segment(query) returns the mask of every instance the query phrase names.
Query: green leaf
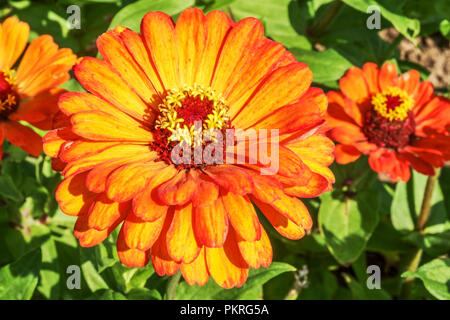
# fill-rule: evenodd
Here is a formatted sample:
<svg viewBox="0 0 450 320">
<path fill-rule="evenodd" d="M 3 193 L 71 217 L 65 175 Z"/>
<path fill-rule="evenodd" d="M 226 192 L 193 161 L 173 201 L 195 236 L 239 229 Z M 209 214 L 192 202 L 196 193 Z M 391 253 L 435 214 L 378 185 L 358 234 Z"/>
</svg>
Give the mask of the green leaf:
<svg viewBox="0 0 450 320">
<path fill-rule="evenodd" d="M 353 65 L 349 61 L 333 49 L 328 49 L 324 51 L 320 52 L 304 50 L 296 48 L 292 48 L 290 51 L 294 54 L 297 60 L 307 64 L 313 74 L 313 82 L 316 83 L 322 84 L 340 79 L 344 74 Z"/>
<path fill-rule="evenodd" d="M 0 271 L 0 300 L 28 300 L 31 298 L 38 283 L 39 272 L 41 264 L 41 252 L 39 248 L 26 254 L 16 261 L 1 268 Z"/>
<path fill-rule="evenodd" d="M 431 261 L 425 264 L 419 268 L 416 272 L 408 271 L 402 274 L 402 277 L 407 277 L 411 276 L 416 277 L 422 280 L 427 290 L 435 297 L 442 300 L 450 300 L 450 258 L 439 258 Z"/>
<path fill-rule="evenodd" d="M 395 229 L 403 232 L 414 231 L 416 221 L 420 213 L 426 184 L 428 177 L 413 171 L 411 178 L 408 183 L 398 182 L 396 188 L 392 204 L 391 213 L 391 220 Z M 430 214 L 425 230 L 425 234 L 431 234 L 436 235 L 450 230 L 450 222 L 448 219 L 443 193 L 439 184 L 436 184 L 432 196 Z"/>
<path fill-rule="evenodd" d="M 211 279 L 209 280 L 207 284 L 202 287 L 196 286 L 191 286 L 185 282 L 181 283 L 177 288 L 177 299 L 184 300 L 191 300 L 196 299 L 200 300 L 205 299 L 233 300 L 246 299 L 254 299 L 259 298 L 253 294 L 259 291 L 264 283 L 277 276 L 285 272 L 293 271 L 297 270 L 294 267 L 288 264 L 279 262 L 275 262 L 268 268 L 260 268 L 256 270 L 250 269 L 249 277 L 242 287 L 227 290 L 219 286 Z"/>
<path fill-rule="evenodd" d="M 379 221 L 379 195 L 369 191 L 363 191 L 358 193 L 355 199 L 346 198 L 344 199 L 334 199 L 331 193 L 327 193 L 322 196 L 322 204 L 319 211 L 319 227 L 321 232 L 324 236 L 329 249 L 332 254 L 340 264 L 347 265 L 355 261 L 364 249 L 368 240 L 375 229 Z"/>
<path fill-rule="evenodd" d="M 404 4 L 404 1 L 381 0 L 377 1 L 373 0 L 341 0 L 346 4 L 362 12 L 367 13 L 368 7 L 374 5 L 379 7 L 381 15 L 387 20 L 404 36 L 417 45 L 417 40 L 414 38 L 420 33 L 420 24 L 419 20 L 415 19 L 411 19 L 406 16 L 403 12 L 402 8 Z M 369 16 L 367 14 L 367 19 Z"/>
<path fill-rule="evenodd" d="M 6 198 L 10 199 L 14 201 L 19 202 L 23 200 L 23 197 L 21 193 L 17 188 L 14 183 L 11 177 L 9 176 L 2 175 L 1 177 L 0 175 L 0 195 L 1 195 Z"/>
<path fill-rule="evenodd" d="M 161 11 L 172 16 L 181 13 L 185 9 L 194 5 L 195 1 L 191 0 L 140 0 L 122 8 L 114 17 L 108 29 L 112 29 L 118 26 L 124 26 L 129 28 L 134 31 L 139 32 L 141 21 L 144 15 L 150 11 Z"/>
<path fill-rule="evenodd" d="M 40 271 L 40 280 L 38 290 L 48 299 L 58 299 L 60 294 L 60 270 L 59 265 L 57 262 L 57 258 L 58 258 L 56 246 L 54 240 L 51 238 L 41 246 L 43 267 Z"/>
<path fill-rule="evenodd" d="M 361 300 L 390 300 L 391 296 L 383 289 L 368 289 L 364 284 L 362 285 L 349 275 L 344 273 L 343 275 L 344 279 L 349 287 L 351 292 L 354 299 Z"/>
<path fill-rule="evenodd" d="M 280 0 L 276 1 L 270 0 L 261 0 L 257 1 L 251 0 L 240 0 L 232 3 L 229 6 L 233 15 L 237 21 L 247 17 L 254 17 L 260 20 L 264 25 L 266 35 L 278 42 L 289 48 L 294 47 L 304 49 L 312 49 L 311 43 L 305 35 L 306 23 L 308 18 L 306 9 L 296 1 L 286 0 Z"/>
</svg>

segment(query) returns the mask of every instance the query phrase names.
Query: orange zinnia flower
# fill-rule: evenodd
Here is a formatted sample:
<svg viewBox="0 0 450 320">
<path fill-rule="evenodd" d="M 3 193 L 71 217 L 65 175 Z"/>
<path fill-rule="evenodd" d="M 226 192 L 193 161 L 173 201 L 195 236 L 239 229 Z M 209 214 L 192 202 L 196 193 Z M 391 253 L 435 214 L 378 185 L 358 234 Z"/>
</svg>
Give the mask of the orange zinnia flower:
<svg viewBox="0 0 450 320">
<path fill-rule="evenodd" d="M 332 161 L 333 143 L 322 134 L 327 98 L 320 89 L 310 88 L 312 74 L 306 65 L 299 62 L 278 43 L 265 38 L 262 23 L 253 17 L 234 23 L 224 12 L 214 11 L 205 16 L 200 9 L 187 9 L 179 16 L 176 26 L 168 15 L 160 12 L 148 12 L 141 22 L 141 35 L 123 27 L 107 32 L 98 38 L 97 45 L 104 60 L 85 57 L 74 68 L 75 77 L 90 93 L 71 92 L 63 95 L 59 102 L 60 109 L 69 118 L 60 120 L 61 127 L 48 133 L 44 139 L 44 151 L 62 162 L 64 179 L 56 191 L 56 197 L 63 212 L 78 217 L 74 232 L 82 246 L 93 246 L 101 242 L 123 221 L 116 245 L 119 257 L 126 266 L 144 267 L 150 259 L 158 275 L 173 275 L 179 268 L 189 284 L 205 285 L 210 275 L 220 285 L 226 288 L 243 285 L 247 277 L 249 268 L 269 267 L 272 259 L 272 249 L 268 236 L 260 223 L 252 203 L 256 204 L 279 233 L 290 239 L 299 239 L 311 228 L 312 222 L 306 207 L 297 197 L 314 197 L 331 188 L 334 178 L 328 167 Z M 187 129 L 188 135 L 185 141 L 190 148 L 197 143 L 201 146 L 209 146 L 204 140 L 188 143 L 196 121 L 201 121 L 205 129 L 279 129 L 279 170 L 271 175 L 261 175 L 262 162 L 234 164 L 178 164 L 173 161 L 174 135 L 181 128 Z M 231 154 L 236 156 L 233 142 Z"/>
<path fill-rule="evenodd" d="M 70 78 L 68 72 L 76 61 L 76 57 L 70 49 L 58 49 L 51 36 L 43 35 L 34 40 L 27 49 L 16 71 L 12 69 L 17 60 L 24 50 L 27 44 L 29 35 L 29 25 L 13 17 L 9 17 L 0 26 L 0 122 L 1 126 L 0 135 L 0 145 L 3 141 L 5 136 L 10 143 L 20 147 L 33 156 L 38 156 L 42 150 L 42 138 L 31 129 L 17 122 L 23 120 L 42 130 L 52 129 L 53 116 L 58 111 L 57 100 L 62 91 L 56 88 Z M 4 149 L 0 148 L 0 159 Z"/>
<path fill-rule="evenodd" d="M 434 167 L 443 167 L 444 161 L 450 159 L 450 104 L 448 99 L 433 95 L 433 85 L 428 81 L 421 82 L 419 73 L 414 69 L 398 77 L 396 66 L 390 63 L 386 63 L 379 69 L 375 63 L 366 63 L 362 69 L 355 67 L 350 68 L 344 77 L 340 79 L 340 91 L 332 91 L 327 93 L 329 102 L 327 123 L 332 128 L 329 132 L 331 138 L 340 143 L 336 147 L 335 154 L 337 163 L 344 164 L 357 160 L 361 154 L 369 155 L 369 165 L 375 172 L 387 174 L 393 181 L 403 180 L 408 181 L 410 177 L 410 166 L 417 171 L 426 175 L 434 175 Z"/>
</svg>

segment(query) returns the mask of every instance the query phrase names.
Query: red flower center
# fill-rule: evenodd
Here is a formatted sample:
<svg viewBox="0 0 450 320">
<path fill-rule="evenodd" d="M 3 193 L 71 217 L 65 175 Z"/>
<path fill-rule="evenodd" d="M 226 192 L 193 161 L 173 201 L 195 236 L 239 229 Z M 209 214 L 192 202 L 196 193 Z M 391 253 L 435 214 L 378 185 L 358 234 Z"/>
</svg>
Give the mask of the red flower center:
<svg viewBox="0 0 450 320">
<path fill-rule="evenodd" d="M 19 103 L 20 97 L 14 89 L 13 80 L 11 75 L 7 73 L 0 72 L 0 120 L 6 120 L 9 116 L 11 114 L 17 110 Z"/>
<path fill-rule="evenodd" d="M 187 87 L 181 90 L 170 90 L 162 103 L 159 107 L 160 112 L 158 116 L 153 129 L 154 141 L 150 144 L 151 148 L 159 154 L 159 159 L 169 164 L 173 164 L 177 167 L 186 169 L 193 168 L 199 168 L 209 164 L 203 160 L 203 149 L 208 145 L 213 143 L 214 139 L 204 139 L 203 135 L 207 133 L 214 134 L 220 132 L 225 140 L 226 129 L 231 128 L 231 124 L 226 114 L 227 108 L 223 100 L 214 93 L 211 89 L 197 86 L 193 87 Z M 179 150 L 178 159 L 183 158 L 183 163 L 176 163 L 173 159 L 173 153 Z M 190 150 L 190 155 L 183 154 L 186 150 Z M 177 146 L 178 150 L 172 150 Z"/>
<path fill-rule="evenodd" d="M 363 131 L 369 142 L 373 143 L 380 147 L 399 149 L 403 148 L 410 143 L 415 127 L 414 118 L 411 111 L 409 111 L 407 117 L 403 120 L 399 120 L 389 121 L 386 117 L 379 115 L 375 110 L 371 110 L 366 113 L 365 119 L 365 123 L 363 127 Z M 397 102 L 392 99 L 390 103 L 388 98 L 387 106 L 390 108 L 389 103 L 395 104 Z"/>
<path fill-rule="evenodd" d="M 203 100 L 198 97 L 191 97 L 189 96 L 181 100 L 181 106 L 177 110 L 178 116 L 184 120 L 183 124 L 189 126 L 193 125 L 195 121 L 200 121 L 202 122 L 207 119 L 208 114 L 211 114 L 213 109 L 213 101 L 206 99 Z"/>
<path fill-rule="evenodd" d="M 398 96 L 387 95 L 386 98 L 386 106 L 388 110 L 393 110 L 397 107 L 401 105 L 402 102 L 401 101 L 400 97 Z"/>
</svg>

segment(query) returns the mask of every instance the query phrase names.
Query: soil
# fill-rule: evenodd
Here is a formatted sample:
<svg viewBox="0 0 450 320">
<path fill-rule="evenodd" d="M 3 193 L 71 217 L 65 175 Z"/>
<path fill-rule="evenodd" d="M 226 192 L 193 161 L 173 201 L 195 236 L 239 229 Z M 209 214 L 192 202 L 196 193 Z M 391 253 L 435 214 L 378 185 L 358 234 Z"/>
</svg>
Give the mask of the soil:
<svg viewBox="0 0 450 320">
<path fill-rule="evenodd" d="M 413 43 L 406 39 L 402 39 L 398 46 L 402 60 L 407 60 L 421 65 L 431 72 L 428 79 L 432 83 L 435 88 L 450 88 L 450 41 L 444 37 L 439 32 L 430 36 L 417 38 L 420 48 L 416 47 Z M 381 30 L 379 35 L 385 40 L 391 42 L 398 36 L 398 31 L 393 28 Z"/>
</svg>

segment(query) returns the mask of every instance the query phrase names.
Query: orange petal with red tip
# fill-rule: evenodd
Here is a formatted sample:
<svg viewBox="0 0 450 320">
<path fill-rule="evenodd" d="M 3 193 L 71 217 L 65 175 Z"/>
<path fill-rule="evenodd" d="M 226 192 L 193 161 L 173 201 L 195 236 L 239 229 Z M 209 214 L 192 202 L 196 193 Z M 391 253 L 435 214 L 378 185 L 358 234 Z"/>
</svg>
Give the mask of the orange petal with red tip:
<svg viewBox="0 0 450 320">
<path fill-rule="evenodd" d="M 15 121 L 6 121 L 2 123 L 3 129 L 6 139 L 12 144 L 21 148 L 28 153 L 36 157 L 39 156 L 43 148 L 42 142 L 42 138 L 35 132 L 30 128 L 23 125 Z"/>
<path fill-rule="evenodd" d="M 218 198 L 212 205 L 205 207 L 195 207 L 194 228 L 196 238 L 204 245 L 208 247 L 222 247 L 227 236 L 228 230 L 228 220 L 226 211 L 223 203 L 222 198 Z"/>
<path fill-rule="evenodd" d="M 338 144 L 335 149 L 335 152 L 336 162 L 340 164 L 347 164 L 355 161 L 361 156 L 361 152 L 358 149 L 351 145 Z"/>
<path fill-rule="evenodd" d="M 109 200 L 103 192 L 102 194 L 98 195 L 94 202 L 92 204 L 87 215 L 87 223 L 89 228 L 93 228 L 98 230 L 102 230 L 110 228 L 111 226 L 119 220 L 122 221 L 126 216 L 129 210 L 130 206 L 129 202 L 120 203 Z"/>
<path fill-rule="evenodd" d="M 171 89 L 180 87 L 180 82 L 179 57 L 174 24 L 170 16 L 162 12 L 154 12 L 150 11 L 144 16 L 141 23 L 141 34 L 145 41 L 146 46 L 163 84 L 166 89 Z"/>
<path fill-rule="evenodd" d="M 206 16 L 206 24 L 207 38 L 202 60 L 196 76 L 196 83 L 205 86 L 209 86 L 211 82 L 216 63 L 226 35 L 233 23 L 225 12 L 215 10 L 210 12 Z"/>
<path fill-rule="evenodd" d="M 163 86 L 160 79 L 150 58 L 142 37 L 137 33 L 129 29 L 125 29 L 120 32 L 120 36 L 123 42 L 130 53 L 145 73 L 148 78 L 151 82 L 156 91 L 161 94 L 164 90 Z"/>
<path fill-rule="evenodd" d="M 191 285 L 197 284 L 200 286 L 206 284 L 209 278 L 209 273 L 206 264 L 205 251 L 205 247 L 202 248 L 196 259 L 192 262 L 188 264 L 184 263 L 180 263 L 180 269 L 183 276 L 187 283 Z"/>
<path fill-rule="evenodd" d="M 367 101 L 370 97 L 368 88 L 365 79 L 363 71 L 359 68 L 355 67 L 351 67 L 346 73 L 339 81 L 339 85 L 341 90 L 345 95 L 347 97 L 357 103 L 362 103 Z"/>
<path fill-rule="evenodd" d="M 132 118 L 122 111 L 116 107 L 112 105 L 106 101 L 90 93 L 84 92 L 68 92 L 63 94 L 62 94 L 59 100 L 58 105 L 60 109 L 65 115 L 69 117 L 73 115 L 81 112 L 92 111 L 99 111 L 107 114 L 117 119 L 119 119 L 125 122 L 136 123 Z"/>
<path fill-rule="evenodd" d="M 179 56 L 179 62 L 180 82 L 189 85 L 193 85 L 195 82 L 195 78 L 202 59 L 205 48 L 207 34 L 206 19 L 202 11 L 197 8 L 188 8 L 181 13 L 177 20 L 175 31 L 177 40 Z"/>
<path fill-rule="evenodd" d="M 107 101 L 114 106 L 121 110 L 125 113 L 137 119 L 145 122 L 149 120 L 149 108 L 131 89 L 120 77 L 112 67 L 106 62 L 102 60 L 90 57 L 84 57 L 74 68 L 74 72 L 75 76 L 85 89 Z"/>
<path fill-rule="evenodd" d="M 297 62 L 290 65 L 279 68 L 272 72 L 261 84 L 253 95 L 248 103 L 242 108 L 240 113 L 232 121 L 240 128 L 246 128 L 281 107 L 293 102 L 306 92 L 312 81 L 312 72 L 305 64 Z"/>
<path fill-rule="evenodd" d="M 362 69 L 370 95 L 374 95 L 380 91 L 378 82 L 379 72 L 378 66 L 374 63 L 370 62 L 366 63 L 365 63 Z"/>
<path fill-rule="evenodd" d="M 397 68 L 394 64 L 387 62 L 385 63 L 384 63 L 380 70 L 379 75 L 379 86 L 382 92 L 388 88 L 393 86 L 397 86 L 398 82 Z"/>
<path fill-rule="evenodd" d="M 398 84 L 401 89 L 405 90 L 408 94 L 413 95 L 416 91 L 418 87 L 420 80 L 420 73 L 416 70 L 409 70 L 409 71 L 403 74 L 399 77 L 399 81 Z"/>
<path fill-rule="evenodd" d="M 171 179 L 177 172 L 177 171 L 173 165 L 171 165 L 161 170 L 155 174 L 142 191 L 142 192 L 137 194 L 133 200 L 133 211 L 136 216 L 146 221 L 153 221 L 159 218 L 168 211 L 168 206 L 162 203 L 158 196 L 156 191 L 156 187 L 165 182 Z"/>
<path fill-rule="evenodd" d="M 228 289 L 242 286 L 248 277 L 248 265 L 243 258 L 240 252 L 234 235 L 231 232 L 223 247 L 217 248 L 206 248 L 206 260 L 208 269 L 212 277 L 216 283 L 224 288 Z"/>
<path fill-rule="evenodd" d="M 105 240 L 112 231 L 112 229 L 97 230 L 93 228 L 89 228 L 87 222 L 87 218 L 86 214 L 79 216 L 75 224 L 74 229 L 74 236 L 79 240 L 80 246 L 85 247 L 90 247 L 95 246 L 99 244 Z"/>
<path fill-rule="evenodd" d="M 59 184 L 55 192 L 55 197 L 62 211 L 67 214 L 72 216 L 76 216 L 80 214 L 87 213 L 90 207 L 96 196 L 96 194 L 92 193 L 87 189 L 85 184 L 86 178 L 86 173 L 82 173 L 65 179 Z"/>
<path fill-rule="evenodd" d="M 73 133 L 70 127 L 64 127 L 47 132 L 43 139 L 43 151 L 49 156 L 54 158 L 57 157 L 63 144 L 69 141 L 78 139 L 80 137 Z"/>
<path fill-rule="evenodd" d="M 154 244 L 160 235 L 162 229 L 165 221 L 166 215 L 162 215 L 159 219 L 151 222 L 145 221 L 137 217 L 131 213 L 126 218 L 122 228 L 125 242 L 129 248 L 135 248 L 144 251 L 149 250 Z"/>
<path fill-rule="evenodd" d="M 58 88 L 46 91 L 45 91 L 27 100 L 20 102 L 18 110 L 9 116 L 9 119 L 17 121 L 23 120 L 42 130 L 49 130 L 53 129 L 53 120 L 55 116 L 59 111 L 57 103 L 60 96 L 65 90 Z"/>
<path fill-rule="evenodd" d="M 404 182 L 408 181 L 410 177 L 410 173 L 409 162 L 405 159 L 397 156 L 396 152 L 394 150 L 381 148 L 376 151 L 370 154 L 369 157 L 368 162 L 370 166 L 375 172 L 387 174 L 393 181 L 398 181 L 398 179 L 402 179 Z"/>
<path fill-rule="evenodd" d="M 58 49 L 58 46 L 50 35 L 41 35 L 31 42 L 24 54 L 17 70 L 16 77 L 17 82 L 20 83 L 19 92 L 22 97 L 31 97 L 50 89 L 55 88 L 67 81 L 70 77 L 69 72 L 76 61 L 76 57 L 73 53 L 71 49 L 66 48 Z"/>
<path fill-rule="evenodd" d="M 272 225 L 281 235 L 289 239 L 293 240 L 297 240 L 301 238 L 305 235 L 305 229 L 300 225 L 296 224 L 273 208 L 271 205 L 263 203 L 255 199 L 251 199 L 257 206 Z"/>
<path fill-rule="evenodd" d="M 236 75 L 232 77 L 224 93 L 224 96 L 230 107 L 229 114 L 231 118 L 238 112 L 242 106 L 248 99 L 267 74 L 268 74 L 278 67 L 286 52 L 286 49 L 279 43 L 266 38 L 262 38 L 255 45 L 255 49 L 250 59 Z"/>
<path fill-rule="evenodd" d="M 164 204 L 169 205 L 183 205 L 187 203 L 194 196 L 196 188 L 196 183 L 191 174 L 187 174 L 185 170 L 177 172 L 178 174 L 158 187 L 157 190 L 158 197 Z"/>
<path fill-rule="evenodd" d="M 168 253 L 173 260 L 187 264 L 193 262 L 199 254 L 201 246 L 194 233 L 193 221 L 194 211 L 191 204 L 188 204 L 183 207 L 176 207 L 175 210 L 172 222 L 167 232 L 167 247 Z"/>
<path fill-rule="evenodd" d="M 166 275 L 173 275 L 177 271 L 179 267 L 179 263 L 175 262 L 168 253 L 167 248 L 167 233 L 168 229 L 171 224 L 173 216 L 173 210 L 169 210 L 162 230 L 160 236 L 157 241 L 152 248 L 151 253 L 151 257 L 153 266 L 157 274 L 161 276 Z"/>
<path fill-rule="evenodd" d="M 230 165 L 222 165 L 218 166 L 214 166 L 210 167 L 205 171 L 208 176 L 223 188 L 237 194 L 244 195 L 252 192 L 253 188 L 253 182 L 250 175 L 243 169 Z"/>
<path fill-rule="evenodd" d="M 156 157 L 156 153 L 150 151 L 148 147 L 149 146 L 129 144 L 122 144 L 118 145 L 115 145 L 98 153 L 79 158 L 78 160 L 69 162 L 62 174 L 65 176 L 70 176 L 74 174 L 84 172 L 93 168 L 98 165 L 106 162 L 112 160 L 125 159 L 123 158 L 129 159 L 130 162 L 137 161 L 153 161 Z"/>
<path fill-rule="evenodd" d="M 238 236 L 237 241 L 240 252 L 243 258 L 250 267 L 256 269 L 260 267 L 267 267 L 271 265 L 273 255 L 272 246 L 270 242 L 269 238 L 265 230 L 261 226 L 261 238 L 257 241 L 246 241 Z"/>
<path fill-rule="evenodd" d="M 256 241 L 260 239 L 261 235 L 261 226 L 252 203 L 247 196 L 243 196 L 237 195 L 231 192 L 226 192 L 222 197 L 223 202 L 226 210 L 228 214 L 228 218 L 233 228 L 244 240 L 251 241 Z"/>
<path fill-rule="evenodd" d="M 202 174 L 195 178 L 196 185 L 196 189 L 195 194 L 192 198 L 192 202 L 194 207 L 202 207 L 212 205 L 219 195 L 219 186 L 204 174 Z"/>
<path fill-rule="evenodd" d="M 79 140 L 74 142 L 65 143 L 60 151 L 59 158 L 64 162 L 71 162 L 90 155 L 96 154 L 119 143 L 116 142 L 99 142 L 93 141 Z"/>
<path fill-rule="evenodd" d="M 123 226 L 117 240 L 117 250 L 118 256 L 120 260 L 125 266 L 130 267 L 142 267 L 146 266 L 149 261 L 150 257 L 150 250 L 144 251 L 138 250 L 140 249 L 135 249 L 129 248 L 126 244 L 124 237 L 123 230 Z"/>
<path fill-rule="evenodd" d="M 258 42 L 263 38 L 264 32 L 262 23 L 258 20 L 254 18 L 245 18 L 240 21 L 231 28 L 225 39 L 219 56 L 217 60 L 217 64 L 211 84 L 212 89 L 218 92 L 225 92 L 227 87 L 232 79 L 236 76 L 241 74 L 242 69 L 250 59 L 251 55 L 247 54 L 252 51 Z"/>
<path fill-rule="evenodd" d="M 29 33 L 29 25 L 26 23 L 21 21 L 15 17 L 9 17 L 3 21 L 0 25 L 0 70 L 7 70 L 11 68 L 15 63 L 25 48 L 28 41 Z"/>
<path fill-rule="evenodd" d="M 137 122 L 132 121 L 128 122 L 123 122 L 120 120 L 100 111 L 86 111 L 75 114 L 71 117 L 72 129 L 74 133 L 87 139 L 101 141 L 124 141 L 148 143 L 148 142 L 153 140 L 153 134 L 148 130 L 142 128 L 142 125 Z"/>
<path fill-rule="evenodd" d="M 158 171 L 166 167 L 167 165 L 161 162 L 154 162 L 144 163 L 138 162 L 129 164 L 121 167 L 110 174 L 106 183 L 106 194 L 111 199 L 120 202 L 131 200 L 147 185 L 148 181 L 158 173 Z"/>
<path fill-rule="evenodd" d="M 270 176 L 265 176 L 253 171 L 248 171 L 251 173 L 254 184 L 254 189 L 252 195 L 259 200 L 266 203 L 271 203 L 276 200 L 280 199 L 284 196 L 283 187 L 281 183 L 277 179 Z"/>
<path fill-rule="evenodd" d="M 331 183 L 328 179 L 317 173 L 313 173 L 312 177 L 306 185 L 300 186 L 295 185 L 293 186 L 285 187 L 284 190 L 287 195 L 303 198 L 309 198 L 316 197 L 325 192 L 331 190 Z"/>
<path fill-rule="evenodd" d="M 146 75 L 127 50 L 122 40 L 119 35 L 119 32 L 115 30 L 110 30 L 97 38 L 97 46 L 100 53 L 104 60 L 111 64 L 121 77 L 139 96 L 147 105 L 154 105 L 155 108 L 161 102 L 158 97 L 155 101 L 156 92 L 151 82 Z"/>
<path fill-rule="evenodd" d="M 269 204 L 274 208 L 281 214 L 295 223 L 295 224 L 300 225 L 305 229 L 308 230 L 312 227 L 312 220 L 309 214 L 308 210 L 302 201 L 295 197 L 291 197 L 286 195 L 284 197 Z"/>
</svg>

